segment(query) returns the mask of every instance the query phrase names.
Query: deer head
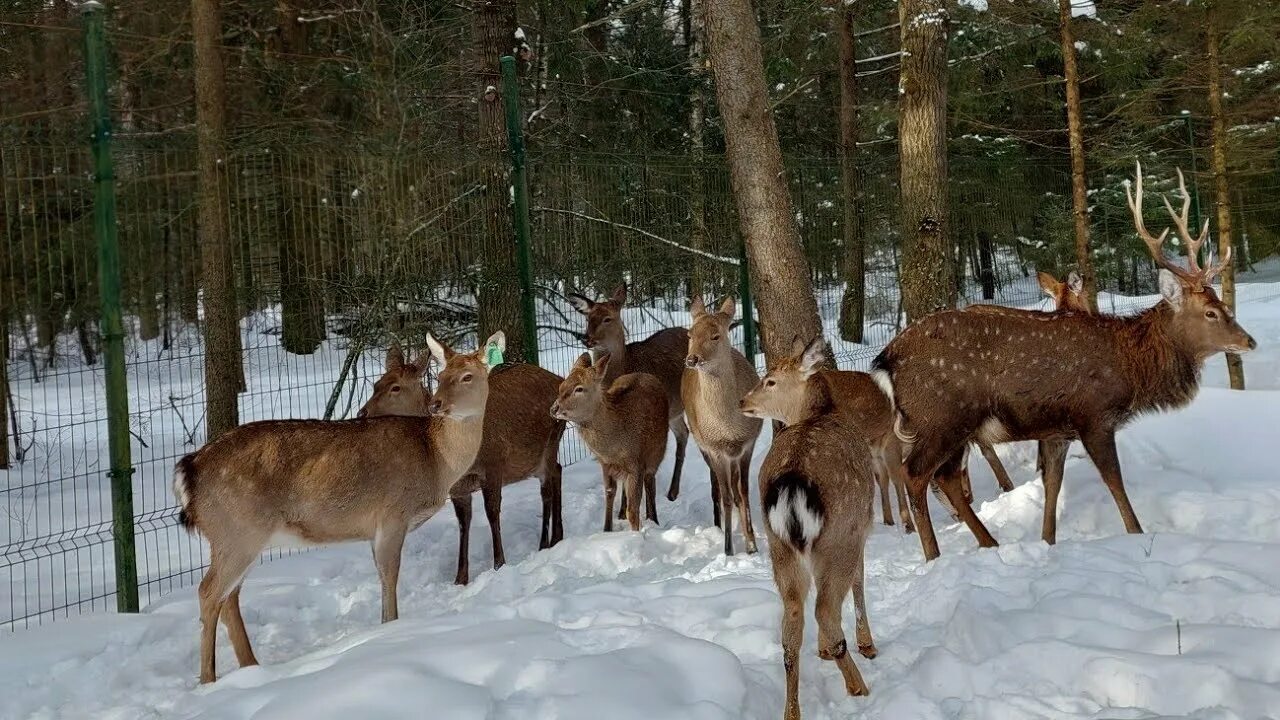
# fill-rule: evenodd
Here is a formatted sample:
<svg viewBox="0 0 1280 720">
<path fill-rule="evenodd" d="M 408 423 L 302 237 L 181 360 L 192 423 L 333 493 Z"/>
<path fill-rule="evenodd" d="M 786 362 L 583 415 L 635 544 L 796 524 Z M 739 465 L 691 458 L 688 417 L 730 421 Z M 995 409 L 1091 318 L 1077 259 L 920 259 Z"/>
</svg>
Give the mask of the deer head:
<svg viewBox="0 0 1280 720">
<path fill-rule="evenodd" d="M 593 301 L 580 294 L 572 293 L 566 296 L 576 310 L 587 318 L 587 324 L 585 345 L 588 349 L 601 348 L 611 353 L 615 353 L 625 344 L 626 332 L 621 313 L 627 299 L 627 288 L 624 283 L 614 290 L 609 299 L 601 301 Z"/>
<path fill-rule="evenodd" d="M 692 323 L 689 333 L 689 345 L 686 360 L 686 367 L 702 371 L 712 369 L 731 360 L 730 328 L 736 312 L 736 305 L 733 297 L 729 297 L 724 300 L 718 312 L 708 312 L 701 297 L 694 297 L 690 308 Z"/>
<path fill-rule="evenodd" d="M 740 402 L 740 408 L 743 414 L 752 417 L 778 420 L 788 425 L 798 422 L 806 415 L 806 386 L 809 380 L 819 369 L 825 359 L 825 341 L 821 336 L 806 344 L 797 337 L 794 342 L 791 355 L 777 362 L 752 390 Z"/>
<path fill-rule="evenodd" d="M 1162 199 L 1186 251 L 1188 267 L 1184 269 L 1163 253 L 1163 243 L 1169 232 L 1168 227 L 1156 237 L 1146 229 L 1142 214 L 1143 182 L 1141 166 L 1138 162 L 1133 187 L 1125 183 L 1126 195 L 1138 235 L 1144 242 L 1160 270 L 1159 283 L 1161 295 L 1174 311 L 1172 330 L 1191 352 L 1202 359 L 1222 351 L 1243 352 L 1256 348 L 1256 341 L 1238 325 L 1233 313 L 1218 297 L 1212 286 L 1212 280 L 1229 264 L 1231 254 L 1229 248 L 1220 261 L 1214 262 L 1211 257 L 1208 267 L 1200 267 L 1198 256 L 1200 248 L 1208 237 L 1209 223 L 1207 218 L 1197 237 L 1191 237 L 1187 218 L 1191 202 L 1182 173 L 1178 169 L 1179 193 L 1183 199 L 1181 213 L 1176 213 L 1166 197 Z"/>
<path fill-rule="evenodd" d="M 441 367 L 438 377 L 438 388 L 428 405 L 430 415 L 460 420 L 483 415 L 488 395 L 488 367 L 485 361 L 486 349 L 492 342 L 505 351 L 505 334 L 501 331 L 497 331 L 481 344 L 477 351 L 470 353 L 457 353 L 430 335 L 426 338 L 432 356 Z"/>
<path fill-rule="evenodd" d="M 565 421 L 578 423 L 589 422 L 600 407 L 605 390 L 604 383 L 611 358 L 607 353 L 599 354 L 593 361 L 590 354 L 584 352 L 577 360 L 569 373 L 560 385 L 558 397 L 550 411 L 553 418 Z"/>
<path fill-rule="evenodd" d="M 1066 282 L 1059 282 L 1056 277 L 1046 272 L 1038 272 L 1037 277 L 1041 288 L 1054 302 L 1054 310 L 1078 312 L 1090 312 L 1089 307 L 1083 292 L 1083 280 L 1077 272 L 1073 271 L 1067 276 Z"/>
<path fill-rule="evenodd" d="M 399 345 L 395 344 L 389 349 L 386 357 L 384 374 L 375 382 L 373 395 L 360 409 L 357 416 L 361 418 L 392 415 L 409 416 L 425 416 L 429 414 L 428 407 L 431 394 L 425 383 L 427 358 L 420 356 L 413 362 L 407 362 Z"/>
</svg>

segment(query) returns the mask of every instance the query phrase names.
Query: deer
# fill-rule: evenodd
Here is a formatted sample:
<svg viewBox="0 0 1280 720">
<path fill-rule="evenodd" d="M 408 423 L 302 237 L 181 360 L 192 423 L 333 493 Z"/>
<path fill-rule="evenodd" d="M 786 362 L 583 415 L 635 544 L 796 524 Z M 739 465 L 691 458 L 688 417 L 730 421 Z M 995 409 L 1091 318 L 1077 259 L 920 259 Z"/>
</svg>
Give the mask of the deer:
<svg viewBox="0 0 1280 720">
<path fill-rule="evenodd" d="M 505 337 L 499 330 L 474 353 L 458 353 L 429 335 L 427 341 L 433 357 L 441 366 L 438 389 L 428 405 L 429 418 L 392 416 L 338 421 L 308 420 L 275 420 L 250 423 L 231 429 L 176 463 L 172 487 L 180 509 L 179 522 L 190 532 L 199 532 L 210 545 L 210 563 L 198 589 L 201 626 L 200 682 L 215 682 L 215 636 L 219 617 L 226 626 L 240 666 L 257 664 L 240 611 L 239 599 L 244 576 L 267 546 L 302 546 L 364 540 L 371 542 L 382 591 L 382 623 L 398 618 L 397 588 L 403 543 L 407 533 L 423 524 L 442 507 L 452 487 L 473 464 L 480 447 L 489 387 L 484 348 L 491 343 L 505 348 Z"/>
<path fill-rule="evenodd" d="M 578 359 L 565 379 L 560 383 L 557 397 L 550 407 L 550 416 L 576 425 L 583 439 L 602 467 L 605 497 L 604 510 L 604 532 L 613 530 L 613 504 L 619 480 L 625 484 L 625 515 L 632 531 L 640 530 L 640 502 L 645 497 L 647 518 L 656 524 L 658 520 L 656 508 L 656 473 L 666 451 L 669 413 L 666 390 L 658 379 L 647 373 L 628 373 L 609 380 L 612 358 L 607 352 L 594 357 L 584 352 Z"/>
<path fill-rule="evenodd" d="M 690 309 L 692 322 L 682 385 L 682 397 L 691 432 L 711 472 L 713 506 L 719 506 L 726 555 L 733 555 L 732 513 L 736 505 L 748 553 L 755 553 L 757 549 L 750 511 L 749 490 L 749 474 L 752 455 L 762 424 L 759 419 L 745 416 L 739 411 L 739 401 L 759 380 L 754 364 L 730 344 L 730 327 L 736 312 L 734 297 L 725 298 L 717 312 L 709 312 L 701 297 L 694 297 Z"/>
<path fill-rule="evenodd" d="M 786 424 L 776 435 L 760 470 L 760 495 L 774 579 L 783 604 L 781 629 L 786 688 L 785 720 L 799 720 L 799 652 L 803 637 L 805 600 L 812 582 L 817 588 L 814 613 L 818 627 L 818 657 L 836 662 L 851 696 L 869 695 L 869 690 L 849 654 L 842 626 L 842 602 L 852 590 L 856 614 L 856 639 L 860 654 L 871 660 L 877 653 L 868 622 L 864 593 L 864 547 L 872 525 L 875 489 L 872 450 L 852 415 L 842 410 L 838 391 L 831 380 L 841 376 L 819 368 L 824 359 L 825 344 L 821 336 L 806 345 L 798 341 L 791 357 L 780 360 L 740 402 L 741 412 L 749 417 L 776 419 Z"/>
<path fill-rule="evenodd" d="M 678 497 L 689 432 L 684 416 L 681 389 L 684 356 L 688 343 L 687 329 L 678 327 L 660 330 L 644 340 L 627 342 L 627 333 L 622 314 L 627 298 L 627 286 L 623 284 L 616 288 L 607 300 L 594 301 L 578 293 L 570 293 L 567 298 L 577 311 L 587 319 L 585 345 L 592 353 L 606 353 L 611 357 L 609 382 L 629 373 L 649 373 L 661 382 L 667 394 L 669 418 L 668 423 L 676 442 L 673 471 L 667 494 L 668 501 L 675 501 Z"/>
<path fill-rule="evenodd" d="M 1181 214 L 1163 200 L 1188 256 L 1185 269 L 1162 252 L 1169 229 L 1154 237 L 1144 226 L 1141 164 L 1137 166 L 1135 187 L 1125 187 L 1136 230 L 1159 268 L 1160 303 L 1134 316 L 1118 317 L 1072 313 L 978 313 L 948 310 L 926 316 L 904 330 L 872 361 L 873 372 L 894 398 L 900 435 L 912 442 L 907 457 L 908 493 L 926 561 L 939 555 L 923 490 L 934 473 L 942 472 L 943 489 L 983 547 L 997 544 L 973 510 L 962 504 L 961 489 L 952 474 L 965 445 L 977 437 L 992 443 L 1009 440 L 1052 440 L 1065 451 L 1065 442 L 1078 437 L 1113 497 L 1127 532 L 1143 532 L 1125 490 L 1115 442 L 1116 431 L 1139 415 L 1183 407 L 1196 396 L 1204 360 L 1220 352 L 1247 352 L 1257 345 L 1214 291 L 1211 280 L 1230 262 L 1230 253 L 1202 268 L 1197 254 L 1208 235 L 1208 222 L 1196 238 L 1186 228 L 1190 198 L 1179 170 L 1179 189 L 1183 202 Z M 1063 478 L 1056 459 L 1046 459 L 1043 541 L 1052 544 L 1056 539 L 1056 506 Z"/>
<path fill-rule="evenodd" d="M 500 523 L 503 487 L 536 476 L 541 486 L 542 514 L 539 550 L 550 548 L 563 540 L 561 496 L 562 467 L 557 454 L 566 423 L 551 419 L 546 411 L 554 401 L 562 378 L 533 364 L 504 363 L 489 370 L 490 392 L 486 407 L 482 439 L 475 463 L 450 491 L 450 497 L 459 525 L 459 547 L 455 584 L 466 585 L 469 581 L 469 543 L 473 493 L 480 490 L 491 533 L 494 570 L 506 564 Z M 406 362 L 402 350 L 395 345 L 387 353 L 384 373 L 375 384 L 373 394 L 357 413 L 359 418 L 391 415 L 427 417 L 431 394 L 425 384 L 426 362 Z"/>
</svg>

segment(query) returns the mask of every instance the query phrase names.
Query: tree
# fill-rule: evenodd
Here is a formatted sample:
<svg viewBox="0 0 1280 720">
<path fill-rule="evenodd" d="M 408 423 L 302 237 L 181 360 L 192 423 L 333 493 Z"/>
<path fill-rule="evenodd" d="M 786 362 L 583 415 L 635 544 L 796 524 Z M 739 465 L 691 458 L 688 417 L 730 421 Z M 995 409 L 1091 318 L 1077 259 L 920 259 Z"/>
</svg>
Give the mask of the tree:
<svg viewBox="0 0 1280 720">
<path fill-rule="evenodd" d="M 1072 0 L 1058 0 L 1061 51 L 1063 59 L 1066 90 L 1066 110 L 1072 171 L 1072 207 L 1077 268 L 1083 282 L 1084 296 L 1091 310 L 1096 311 L 1097 280 L 1090 254 L 1088 200 L 1083 139 L 1080 85 L 1075 43 L 1072 27 Z"/>
<path fill-rule="evenodd" d="M 865 292 L 865 248 L 859 223 L 857 143 L 858 133 L 856 39 L 852 4 L 838 0 L 833 14 L 839 45 L 838 71 L 840 88 L 839 152 L 841 169 L 843 210 L 842 223 L 843 241 L 842 245 L 843 255 L 842 275 L 845 282 L 840 311 L 839 327 L 842 340 L 860 343 L 863 339 Z"/>
<path fill-rule="evenodd" d="M 901 266 L 900 272 L 903 307 L 909 320 L 917 319 L 934 311 L 955 305 L 957 292 L 952 266 L 953 256 L 949 237 L 946 115 L 947 103 L 947 49 L 949 17 L 945 0 L 899 0 L 901 51 L 899 114 Z"/>
<path fill-rule="evenodd" d="M 238 316 L 233 287 L 232 254 L 222 203 L 224 172 L 220 165 L 225 159 L 225 78 L 221 53 L 221 18 L 219 0 L 192 0 L 192 27 L 195 55 L 196 126 L 198 150 L 198 176 L 199 190 L 197 219 L 203 289 L 206 417 L 207 439 L 211 441 L 238 424 L 238 391 L 242 382 L 241 350 Z"/>
<path fill-rule="evenodd" d="M 1214 180 L 1219 253 L 1224 257 L 1232 250 L 1232 208 L 1227 171 L 1226 146 L 1228 141 L 1225 111 L 1223 105 L 1224 90 L 1222 84 L 1219 16 L 1216 0 L 1208 0 L 1205 27 L 1209 82 L 1208 91 L 1212 130 L 1212 169 Z M 1244 390 L 1245 382 L 1242 359 L 1238 353 L 1227 353 L 1227 367 L 1231 389 Z M 1234 313 L 1235 307 L 1235 262 L 1226 265 L 1222 273 L 1222 300 Z"/>
<path fill-rule="evenodd" d="M 691 85 L 688 100 L 689 163 L 692 169 L 692 179 L 689 190 L 690 246 L 704 251 L 708 244 L 704 188 L 705 158 L 706 102 L 705 14 L 704 7 L 705 0 L 686 0 L 682 4 L 684 35 L 691 78 Z M 688 297 L 701 297 L 706 289 L 706 262 L 700 258 L 694 260 L 688 288 Z"/>
<path fill-rule="evenodd" d="M 823 333 L 810 277 L 810 270 L 794 220 L 777 133 L 765 80 L 759 31 L 750 0 L 716 0 L 705 5 L 711 65 L 723 124 L 730 179 L 751 269 L 753 291 L 760 308 L 762 339 L 768 365 L 790 354 L 794 338 L 812 339 Z"/>
</svg>

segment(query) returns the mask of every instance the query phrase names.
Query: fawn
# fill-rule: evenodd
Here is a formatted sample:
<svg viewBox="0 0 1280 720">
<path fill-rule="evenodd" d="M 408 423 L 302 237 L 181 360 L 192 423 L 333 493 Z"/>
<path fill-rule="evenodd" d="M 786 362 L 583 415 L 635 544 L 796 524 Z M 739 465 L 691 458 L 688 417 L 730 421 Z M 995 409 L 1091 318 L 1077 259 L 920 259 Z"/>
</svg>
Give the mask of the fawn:
<svg viewBox="0 0 1280 720">
<path fill-rule="evenodd" d="M 689 430 L 685 421 L 681 390 L 684 357 L 688 343 L 687 329 L 681 328 L 665 328 L 642 340 L 628 343 L 622 313 L 627 297 L 627 286 L 623 284 L 614 290 L 608 300 L 594 301 L 576 293 L 566 296 L 572 305 L 587 319 L 585 346 L 594 354 L 605 353 L 611 357 L 607 381 L 611 382 L 623 374 L 648 373 L 661 381 L 667 395 L 670 429 L 676 440 L 674 465 L 667 495 L 669 501 L 678 499 Z"/>
<path fill-rule="evenodd" d="M 1130 318 L 1069 313 L 979 313 L 946 310 L 921 319 L 895 338 L 873 362 L 874 371 L 892 391 L 904 435 L 913 441 L 906 458 L 909 496 L 926 559 L 937 558 L 938 550 L 923 493 L 928 480 L 941 470 L 943 487 L 982 546 L 996 543 L 963 499 L 953 473 L 964 446 L 976 437 L 991 442 L 1031 438 L 1061 441 L 1079 438 L 1112 494 L 1128 532 L 1143 532 L 1124 489 L 1115 441 L 1115 431 L 1138 415 L 1185 406 L 1197 394 L 1203 361 L 1219 352 L 1244 352 L 1257 346 L 1213 290 L 1211 282 L 1231 256 L 1202 269 L 1196 256 L 1208 233 L 1207 222 L 1197 239 L 1186 229 L 1190 197 L 1180 181 L 1183 209 L 1179 215 L 1164 201 L 1187 251 L 1187 270 L 1166 257 L 1161 249 L 1168 230 L 1157 237 L 1147 232 L 1142 219 L 1142 177 L 1139 165 L 1135 193 L 1125 186 L 1137 231 L 1160 268 L 1161 303 Z M 1056 506 L 1062 480 L 1059 464 L 1046 461 L 1043 539 L 1051 544 L 1056 538 Z"/>
<path fill-rule="evenodd" d="M 472 465 L 480 446 L 489 386 L 483 344 L 478 352 L 460 355 L 428 335 L 432 355 L 442 366 L 438 389 L 428 406 L 430 418 L 392 417 L 340 421 L 288 420 L 255 422 L 234 428 L 176 463 L 173 486 L 182 525 L 203 535 L 210 545 L 210 564 L 199 586 L 201 631 L 200 679 L 203 684 L 216 680 L 215 635 L 219 616 L 226 625 L 240 666 L 257 664 L 240 614 L 239 595 L 244 576 L 265 547 L 370 540 L 382 587 L 382 622 L 397 619 L 397 586 L 404 536 L 430 518 L 444 503 L 452 486 Z M 486 342 L 505 347 L 505 337 L 498 331 Z"/>
<path fill-rule="evenodd" d="M 604 532 L 612 531 L 614 496 L 620 478 L 626 487 L 626 517 L 632 530 L 640 530 L 640 498 L 646 498 L 646 515 L 654 524 L 658 522 L 656 507 L 656 473 L 665 453 L 669 415 L 665 388 L 655 377 L 646 373 L 630 373 L 608 380 L 612 358 L 607 354 L 598 355 L 593 363 L 584 352 L 559 387 L 558 397 L 549 409 L 553 418 L 576 424 L 583 439 L 602 467 L 605 493 Z"/>
<path fill-rule="evenodd" d="M 463 585 L 469 582 L 469 537 L 472 514 L 472 493 L 480 490 L 491 532 L 494 569 L 504 566 L 505 559 L 500 520 L 503 487 L 536 476 L 541 486 L 542 514 L 539 550 L 556 545 L 563 537 L 561 498 L 561 467 L 557 456 L 565 425 L 548 416 L 546 411 L 554 401 L 561 378 L 546 370 L 529 364 L 502 364 L 489 370 L 490 392 L 486 407 L 482 440 L 474 465 L 449 491 L 459 528 L 459 550 L 455 583 Z M 430 394 L 423 382 L 427 368 L 425 362 L 406 362 L 399 346 L 388 351 L 384 375 L 375 383 L 373 395 L 359 411 L 359 417 L 399 416 L 427 416 Z"/>
<path fill-rule="evenodd" d="M 784 720 L 799 720 L 798 657 L 803 635 L 805 599 L 812 580 L 818 589 L 814 612 L 818 626 L 820 658 L 837 662 L 850 695 L 865 695 L 870 692 L 848 652 L 842 625 L 842 601 L 852 591 L 856 612 L 856 638 L 860 654 L 872 659 L 877 653 L 870 631 L 864 596 L 864 545 L 872 524 L 875 483 L 872 477 L 872 454 L 866 439 L 849 414 L 839 409 L 830 371 L 818 371 L 824 357 L 823 338 L 797 347 L 793 356 L 778 362 L 741 401 L 741 412 L 757 418 L 773 418 L 787 425 L 777 434 L 760 470 L 760 493 L 775 582 L 783 603 L 782 640 L 786 685 Z"/>
<path fill-rule="evenodd" d="M 701 298 L 694 298 L 691 305 L 692 325 L 689 332 L 688 352 L 682 385 L 682 396 L 691 431 L 712 473 L 712 502 L 720 510 L 715 519 L 724 531 L 726 555 L 733 555 L 732 514 L 736 504 L 747 551 L 752 554 L 757 550 L 750 512 L 749 491 L 749 475 L 752 453 L 762 425 L 758 418 L 746 417 L 739 410 L 739 400 L 759 380 L 753 364 L 730 344 L 730 328 L 736 309 L 735 300 L 731 297 L 724 300 L 718 312 L 708 312 Z"/>
</svg>

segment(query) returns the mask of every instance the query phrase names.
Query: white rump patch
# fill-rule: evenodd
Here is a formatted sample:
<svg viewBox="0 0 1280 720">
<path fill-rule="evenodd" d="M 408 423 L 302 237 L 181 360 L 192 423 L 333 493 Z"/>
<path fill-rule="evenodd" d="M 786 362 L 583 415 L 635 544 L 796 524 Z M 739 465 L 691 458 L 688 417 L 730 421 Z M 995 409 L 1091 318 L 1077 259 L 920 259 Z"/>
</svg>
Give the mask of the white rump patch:
<svg viewBox="0 0 1280 720">
<path fill-rule="evenodd" d="M 1004 442 L 1009 440 L 1011 435 L 1007 428 L 997 419 L 993 418 L 988 418 L 979 428 L 976 434 L 978 438 L 989 445 Z"/>
<path fill-rule="evenodd" d="M 789 521 L 792 515 L 799 519 L 806 548 L 811 548 L 823 528 L 823 519 L 810 510 L 803 494 L 790 486 L 779 492 L 778 501 L 769 511 L 768 518 L 769 525 L 776 535 L 785 540 L 790 539 Z"/>
<path fill-rule="evenodd" d="M 186 475 L 181 465 L 175 467 L 173 482 L 173 490 L 174 496 L 178 503 L 180 508 L 187 509 L 190 503 L 190 499 Z"/>
<path fill-rule="evenodd" d="M 896 402 L 894 393 L 895 389 L 891 378 L 888 372 L 879 368 L 871 373 L 871 377 L 876 384 L 889 399 L 891 410 L 896 406 Z"/>
</svg>

